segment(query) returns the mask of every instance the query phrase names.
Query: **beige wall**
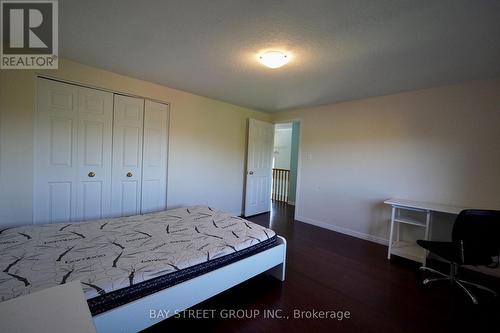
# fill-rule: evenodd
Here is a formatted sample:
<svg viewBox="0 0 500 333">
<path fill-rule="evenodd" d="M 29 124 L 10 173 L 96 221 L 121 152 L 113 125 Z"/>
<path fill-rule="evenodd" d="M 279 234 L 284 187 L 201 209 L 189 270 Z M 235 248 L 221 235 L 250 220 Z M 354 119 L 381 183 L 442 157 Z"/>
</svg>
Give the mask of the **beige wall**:
<svg viewBox="0 0 500 333">
<path fill-rule="evenodd" d="M 36 74 L 39 73 L 84 84 L 166 101 L 171 104 L 168 180 L 168 207 L 193 204 L 209 204 L 240 215 L 242 204 L 247 119 L 250 117 L 262 120 L 270 120 L 270 115 L 151 83 L 120 75 L 67 60 L 61 60 L 60 69 L 46 71 L 0 70 L 0 224 L 19 224 L 30 223 L 32 219 L 33 153 L 33 135 L 34 127 Z"/>
<path fill-rule="evenodd" d="M 463 84 L 403 93 L 274 114 L 274 121 L 301 120 L 298 204 L 296 219 L 383 243 L 388 237 L 389 209 L 381 204 L 382 200 L 392 197 L 462 206 L 500 208 L 500 80 L 470 82 Z"/>
</svg>

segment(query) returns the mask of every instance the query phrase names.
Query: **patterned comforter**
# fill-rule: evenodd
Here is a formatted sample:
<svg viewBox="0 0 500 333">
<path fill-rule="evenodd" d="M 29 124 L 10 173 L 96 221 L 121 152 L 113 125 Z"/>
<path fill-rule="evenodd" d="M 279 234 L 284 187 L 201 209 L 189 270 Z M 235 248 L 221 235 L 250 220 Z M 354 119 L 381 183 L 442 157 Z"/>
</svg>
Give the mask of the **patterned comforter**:
<svg viewBox="0 0 500 333">
<path fill-rule="evenodd" d="M 204 206 L 187 207 L 149 214 L 76 223 L 35 225 L 0 229 L 0 301 L 8 299 L 74 280 L 81 280 L 87 300 L 88 299 L 202 263 L 245 249 L 275 236 L 273 231 L 238 217 L 234 217 L 224 212 Z"/>
</svg>

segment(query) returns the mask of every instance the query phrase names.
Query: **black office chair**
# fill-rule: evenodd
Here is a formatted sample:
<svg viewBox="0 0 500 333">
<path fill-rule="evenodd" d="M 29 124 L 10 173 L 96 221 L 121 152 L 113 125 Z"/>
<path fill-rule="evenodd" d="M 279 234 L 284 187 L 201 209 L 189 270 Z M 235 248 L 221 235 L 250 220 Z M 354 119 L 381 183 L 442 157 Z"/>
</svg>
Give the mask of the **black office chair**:
<svg viewBox="0 0 500 333">
<path fill-rule="evenodd" d="M 474 304 L 478 303 L 476 298 L 465 285 L 475 287 L 490 292 L 496 297 L 496 292 L 484 286 L 467 281 L 462 280 L 457 277 L 459 267 L 463 265 L 486 266 L 494 267 L 498 266 L 498 261 L 500 249 L 500 211 L 484 210 L 463 210 L 457 217 L 454 224 L 452 232 L 452 242 L 446 242 L 417 240 L 418 245 L 446 260 L 450 262 L 450 271 L 449 276 L 431 268 L 422 265 L 419 270 L 428 271 L 442 276 L 438 278 L 428 278 L 423 281 L 424 284 L 437 281 L 449 280 L 452 284 L 460 287 L 471 299 Z"/>
</svg>

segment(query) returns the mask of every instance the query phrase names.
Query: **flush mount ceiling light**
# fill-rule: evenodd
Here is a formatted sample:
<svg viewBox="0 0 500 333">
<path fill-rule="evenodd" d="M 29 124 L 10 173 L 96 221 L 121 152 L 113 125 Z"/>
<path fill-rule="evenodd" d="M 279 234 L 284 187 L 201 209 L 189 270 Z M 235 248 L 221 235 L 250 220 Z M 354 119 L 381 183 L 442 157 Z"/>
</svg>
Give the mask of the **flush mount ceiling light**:
<svg viewBox="0 0 500 333">
<path fill-rule="evenodd" d="M 265 66 L 273 69 L 281 67 L 289 62 L 289 60 L 290 56 L 280 51 L 268 51 L 259 55 L 259 61 Z"/>
</svg>

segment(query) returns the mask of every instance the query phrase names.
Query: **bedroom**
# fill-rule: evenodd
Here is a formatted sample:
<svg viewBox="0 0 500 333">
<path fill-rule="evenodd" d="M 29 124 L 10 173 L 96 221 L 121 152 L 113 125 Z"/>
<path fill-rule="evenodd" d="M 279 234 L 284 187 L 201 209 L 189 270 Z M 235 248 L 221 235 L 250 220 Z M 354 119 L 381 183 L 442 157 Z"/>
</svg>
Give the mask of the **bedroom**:
<svg viewBox="0 0 500 333">
<path fill-rule="evenodd" d="M 394 256 L 387 260 L 391 226 L 391 205 L 383 202 L 391 198 L 455 207 L 500 210 L 500 131 L 500 9 L 498 1 L 273 1 L 261 2 L 191 1 L 57 1 L 54 52 L 58 52 L 57 68 L 27 69 L 0 69 L 0 228 L 38 227 L 49 220 L 37 219 L 37 209 L 48 197 L 37 192 L 39 182 L 48 179 L 40 173 L 39 160 L 48 139 L 40 120 L 42 82 L 69 90 L 76 101 L 83 91 L 92 91 L 107 100 L 106 151 L 101 154 L 109 168 L 83 170 L 83 181 L 100 181 L 104 171 L 109 193 L 113 192 L 117 129 L 118 96 L 139 100 L 160 104 L 165 110 L 160 144 L 162 195 L 154 195 L 168 210 L 201 205 L 265 226 L 286 240 L 286 269 L 284 283 L 261 274 L 234 287 L 214 297 L 207 296 L 175 310 L 188 309 L 184 318 L 171 318 L 151 328 L 161 330 L 200 326 L 219 331 L 315 330 L 365 331 L 443 330 L 491 323 L 499 301 L 479 291 L 477 307 L 458 288 L 440 284 L 422 286 L 422 279 L 433 275 L 418 272 L 419 261 Z M 271 124 L 298 122 L 300 127 L 295 205 L 273 201 L 266 195 L 264 214 L 245 214 L 249 173 L 249 118 Z M 455 216 L 442 207 L 432 212 L 432 240 L 449 240 Z M 80 221 L 77 199 L 61 193 L 53 207 L 61 214 L 54 222 Z M 486 268 L 482 272 L 464 271 L 467 277 L 498 291 L 498 270 Z M 272 70 L 261 63 L 263 52 L 278 50 L 288 63 Z M 99 205 L 98 218 L 112 217 L 113 203 L 123 199 L 111 193 Z M 11 281 L 18 264 L 7 269 L 15 260 L 2 249 L 2 281 Z M 397 224 L 398 236 L 413 241 L 426 238 L 422 230 Z M 142 309 L 140 319 L 154 325 L 148 310 L 168 310 L 165 305 Z M 333 311 L 337 318 L 305 318 L 315 311 Z M 124 169 L 122 182 L 146 172 Z M 74 140 L 71 150 L 70 161 L 78 162 L 78 140 Z M 271 316 L 294 316 L 294 310 L 307 312 L 300 318 L 280 320 Z M 436 268 L 447 273 L 448 267 L 441 261 L 431 258 Z M 426 207 L 411 217 L 425 220 Z M 78 121 L 72 122 L 72 135 L 79 133 Z M 109 205 L 109 214 L 101 213 L 102 204 Z M 178 292 L 190 294 L 188 286 Z M 271 191 L 270 178 L 264 184 Z M 221 283 L 228 280 L 222 271 Z M 252 310 L 260 310 L 255 319 Z"/>
</svg>

